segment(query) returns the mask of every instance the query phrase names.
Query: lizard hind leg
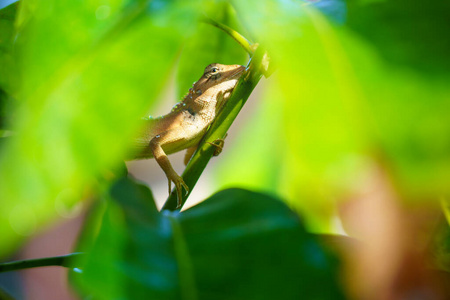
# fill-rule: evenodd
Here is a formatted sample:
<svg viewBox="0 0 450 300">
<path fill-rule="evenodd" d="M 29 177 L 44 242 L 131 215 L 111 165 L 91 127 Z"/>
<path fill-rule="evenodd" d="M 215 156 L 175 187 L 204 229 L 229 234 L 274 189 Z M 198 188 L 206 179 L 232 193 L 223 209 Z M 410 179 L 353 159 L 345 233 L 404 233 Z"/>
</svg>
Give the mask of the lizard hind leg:
<svg viewBox="0 0 450 300">
<path fill-rule="evenodd" d="M 224 146 L 225 140 L 228 134 L 227 133 L 223 139 L 217 139 L 212 142 L 205 142 L 215 147 L 215 152 L 214 150 L 213 156 L 218 156 L 222 151 Z"/>
<path fill-rule="evenodd" d="M 222 151 L 224 146 L 224 139 L 217 139 L 212 142 L 205 142 L 215 147 L 215 150 L 213 154 L 214 156 L 218 156 Z M 184 164 L 187 165 L 198 147 L 198 145 L 197 145 L 187 149 L 184 159 Z"/>
</svg>

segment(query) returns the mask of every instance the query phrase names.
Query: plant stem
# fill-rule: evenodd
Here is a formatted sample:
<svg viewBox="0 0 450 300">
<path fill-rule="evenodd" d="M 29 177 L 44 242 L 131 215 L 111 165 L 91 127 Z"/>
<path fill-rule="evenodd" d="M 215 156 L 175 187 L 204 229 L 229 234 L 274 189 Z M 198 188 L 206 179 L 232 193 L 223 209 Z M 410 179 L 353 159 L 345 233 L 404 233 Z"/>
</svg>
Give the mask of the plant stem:
<svg viewBox="0 0 450 300">
<path fill-rule="evenodd" d="M 73 253 L 67 255 L 51 257 L 35 259 L 14 261 L 4 263 L 0 263 L 0 273 L 3 272 L 14 271 L 24 269 L 39 267 L 51 266 L 55 266 L 72 267 L 73 260 L 85 254 L 82 253 Z"/>
<path fill-rule="evenodd" d="M 208 131 L 200 142 L 198 147 L 182 175 L 183 179 L 190 189 L 189 193 L 183 196 L 181 203 L 184 204 L 210 159 L 212 158 L 215 147 L 206 142 L 212 142 L 218 139 L 223 139 L 231 125 L 262 76 L 262 68 L 263 60 L 266 56 L 264 50 L 257 48 L 245 72 L 241 77 L 231 96 L 217 116 L 211 125 Z M 162 209 L 175 210 L 177 206 L 177 191 L 173 189 Z"/>
<path fill-rule="evenodd" d="M 254 54 L 255 50 L 255 45 L 250 43 L 247 39 L 236 31 L 229 27 L 223 24 L 217 22 L 209 18 L 206 18 L 206 17 L 201 20 L 206 23 L 216 27 L 220 29 L 226 33 L 239 43 L 251 57 Z"/>
</svg>

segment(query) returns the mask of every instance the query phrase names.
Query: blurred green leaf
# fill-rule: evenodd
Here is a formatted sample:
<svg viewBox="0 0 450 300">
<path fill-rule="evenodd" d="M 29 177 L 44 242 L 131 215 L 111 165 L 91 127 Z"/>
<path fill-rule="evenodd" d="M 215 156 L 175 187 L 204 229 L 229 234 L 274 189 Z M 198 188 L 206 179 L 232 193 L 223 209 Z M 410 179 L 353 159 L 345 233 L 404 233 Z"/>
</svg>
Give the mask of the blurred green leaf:
<svg viewBox="0 0 450 300">
<path fill-rule="evenodd" d="M 0 89 L 4 90 L 6 93 L 11 94 L 17 90 L 17 69 L 14 57 L 14 48 L 15 28 L 14 24 L 17 13 L 17 3 L 14 3 L 6 7 L 0 9 Z M 0 99 L 0 106 L 3 107 L 3 96 Z"/>
<path fill-rule="evenodd" d="M 9 124 L 11 121 L 12 117 L 10 113 L 12 107 L 15 103 L 10 95 L 7 94 L 4 90 L 0 88 L 0 136 L 4 136 L 3 130 L 7 130 L 9 128 Z"/>
<path fill-rule="evenodd" d="M 18 78 L 16 62 L 14 58 L 14 47 L 15 27 L 14 23 L 17 15 L 17 3 L 13 3 L 6 7 L 0 9 L 0 129 L 8 129 L 11 118 L 11 109 L 15 103 L 12 99 L 12 94 L 17 91 Z"/>
<path fill-rule="evenodd" d="M 358 101 L 361 97 L 357 80 L 352 73 L 348 61 L 333 28 L 323 16 L 311 7 L 292 2 L 267 1 L 267 6 L 260 7 L 257 11 L 249 10 L 249 6 L 257 4 L 250 2 L 236 4 L 242 7 L 245 23 L 251 24 L 253 32 L 268 50 L 271 58 L 277 67 L 277 71 L 269 81 L 261 99 L 257 114 L 242 130 L 239 143 L 245 144 L 229 157 L 221 162 L 228 172 L 221 172 L 218 176 L 221 187 L 238 186 L 255 188 L 275 194 L 281 195 L 305 215 L 309 226 L 315 230 L 329 231 L 336 202 L 343 185 L 347 186 L 356 172 L 360 171 L 359 161 L 364 162 L 364 143 L 369 139 L 366 127 L 360 125 L 361 119 Z M 272 22 L 264 22 L 264 14 L 271 18 L 277 26 L 271 26 Z M 234 172 L 238 166 L 246 172 Z"/>
<path fill-rule="evenodd" d="M 214 195 L 199 205 L 180 213 L 163 212 L 158 214 L 150 192 L 146 187 L 134 183 L 128 179 L 121 179 L 113 188 L 98 236 L 91 248 L 85 250 L 89 253 L 81 274 L 73 274 L 73 278 L 83 293 L 98 299 L 138 299 L 142 298 L 169 299 L 312 299 L 344 299 L 339 286 L 335 262 L 321 247 L 310 234 L 305 232 L 297 216 L 281 202 L 269 196 L 240 189 L 225 190 Z"/>
<path fill-rule="evenodd" d="M 450 273 L 450 228 L 448 222 L 444 217 L 439 219 L 430 241 L 429 250 L 431 253 L 431 263 L 433 268 Z"/>
<path fill-rule="evenodd" d="M 409 58 L 405 61 L 412 68 L 405 68 L 384 58 L 367 38 L 352 30 L 353 26 L 335 26 L 311 5 L 302 5 L 298 2 L 266 0 L 262 5 L 260 1 L 234 2 L 240 18 L 248 27 L 255 40 L 267 48 L 277 71 L 268 82 L 253 117 L 239 131 L 234 151 L 226 149 L 221 157 L 217 177 L 220 188 L 235 186 L 256 189 L 283 196 L 294 207 L 303 213 L 309 227 L 314 230 L 329 231 L 336 213 L 335 204 L 356 192 L 364 189 L 378 167 L 385 168 L 401 199 L 422 200 L 436 199 L 450 192 L 447 180 L 450 175 L 450 123 L 447 116 L 450 92 L 447 75 L 436 72 L 434 77 L 427 72 L 420 72 L 419 63 Z M 353 6 L 348 18 L 358 14 L 358 20 L 364 20 L 366 9 L 356 11 Z M 409 14 L 412 19 L 416 16 L 418 22 L 428 22 L 429 16 Z M 429 23 L 438 31 L 440 22 Z M 445 49 L 444 42 L 443 47 L 436 47 L 436 52 Z M 375 21 L 366 26 L 375 26 Z"/>
<path fill-rule="evenodd" d="M 450 2 L 445 0 L 433 1 L 432 3 L 424 2 L 411 4 L 408 0 L 386 1 L 380 1 L 363 4 L 359 1 L 351 0 L 348 4 L 348 19 L 347 26 L 360 34 L 375 47 L 378 53 L 391 63 L 427 72 L 432 76 L 444 74 L 449 76 L 450 60 L 450 40 L 445 37 L 450 30 L 450 21 L 449 17 L 450 7 Z"/>
<path fill-rule="evenodd" d="M 128 142 L 134 134 L 140 117 L 144 116 L 160 92 L 169 75 L 184 40 L 190 33 L 198 17 L 198 0 L 187 4 L 182 1 L 129 1 L 114 0 L 107 3 L 99 1 L 78 2 L 36 1 L 29 5 L 23 21 L 24 27 L 15 44 L 20 71 L 22 75 L 18 100 L 21 104 L 16 113 L 14 128 L 18 138 L 3 147 L 0 159 L 0 199 L 0 225 L 2 229 L 0 256 L 8 252 L 19 238 L 34 233 L 43 221 L 47 221 L 57 215 L 57 207 L 62 205 L 70 207 L 94 190 L 99 177 L 105 169 L 112 168 L 124 157 Z"/>
</svg>

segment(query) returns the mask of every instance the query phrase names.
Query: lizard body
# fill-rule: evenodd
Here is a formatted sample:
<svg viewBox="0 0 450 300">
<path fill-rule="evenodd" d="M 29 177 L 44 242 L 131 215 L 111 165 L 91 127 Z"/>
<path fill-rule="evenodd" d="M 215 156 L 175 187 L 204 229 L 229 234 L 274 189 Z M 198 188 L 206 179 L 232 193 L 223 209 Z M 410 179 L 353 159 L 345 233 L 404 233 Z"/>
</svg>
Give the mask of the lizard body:
<svg viewBox="0 0 450 300">
<path fill-rule="evenodd" d="M 188 192 L 188 188 L 181 177 L 175 171 L 166 155 L 187 149 L 184 162 L 186 165 L 197 148 L 198 144 L 217 114 L 231 94 L 245 68 L 244 66 L 238 65 L 230 65 L 212 64 L 206 67 L 203 75 L 193 86 L 183 100 L 174 107 L 171 112 L 166 115 L 153 119 L 151 118 L 144 120 L 145 123 L 139 136 L 135 141 L 135 154 L 133 159 L 145 159 L 154 157 L 167 176 L 169 183 L 169 194 L 171 189 L 171 182 L 174 182 L 177 191 L 178 203 L 180 206 L 183 186 Z"/>
</svg>

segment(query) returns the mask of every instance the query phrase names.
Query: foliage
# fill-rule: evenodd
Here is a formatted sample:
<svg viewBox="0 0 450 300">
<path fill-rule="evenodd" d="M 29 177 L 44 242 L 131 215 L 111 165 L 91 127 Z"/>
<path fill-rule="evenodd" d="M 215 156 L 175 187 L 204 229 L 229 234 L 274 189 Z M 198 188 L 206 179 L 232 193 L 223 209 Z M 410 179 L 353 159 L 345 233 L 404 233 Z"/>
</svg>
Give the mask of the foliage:
<svg viewBox="0 0 450 300">
<path fill-rule="evenodd" d="M 141 1 L 112 1 L 106 6 L 100 1 L 89 1 L 82 4 L 56 1 L 32 2 L 22 2 L 18 14 L 24 19 L 17 42 L 17 58 L 21 76 L 18 105 L 13 126 L 19 138 L 12 139 L 2 150 L 0 179 L 3 183 L 0 189 L 1 199 L 10 199 L 1 203 L 0 223 L 5 227 L 2 251 L 6 251 L 18 237 L 31 235 L 43 221 L 56 216 L 55 206 L 70 207 L 97 189 L 106 169 L 114 167 L 127 150 L 127 145 L 137 128 L 139 119 L 156 99 L 169 75 L 186 36 L 190 31 L 198 15 L 195 4 L 189 5 L 178 2 L 162 2 L 149 4 Z"/>
<path fill-rule="evenodd" d="M 446 179 L 450 174 L 450 124 L 446 115 L 449 97 L 448 72 L 442 72 L 439 61 L 444 65 L 449 48 L 441 36 L 449 24 L 446 16 L 448 3 L 440 0 L 432 5 L 413 5 L 406 1 L 363 3 L 350 0 L 347 26 L 333 25 L 314 9 L 287 1 L 282 5 L 275 1 L 268 1 L 271 5 L 259 6 L 251 1 L 237 3 L 241 11 L 246 11 L 244 23 L 249 24 L 258 41 L 264 42 L 277 66 L 277 72 L 266 88 L 256 115 L 242 127 L 236 142 L 240 146 L 223 155 L 216 177 L 220 187 L 238 186 L 255 189 L 281 195 L 306 216 L 312 229 L 321 231 L 329 229 L 331 217 L 335 214 L 336 200 L 344 199 L 356 191 L 363 189 L 375 165 L 383 165 L 387 170 L 402 199 L 415 202 L 437 200 L 443 195 L 448 195 L 449 187 Z M 421 12 L 423 6 L 435 13 L 426 15 Z M 425 43 L 424 37 L 433 39 L 434 43 Z M 407 40 L 403 32 L 416 38 Z M 264 15 L 270 16 L 271 22 L 265 22 Z M 401 55 L 395 51 L 403 53 L 410 51 L 410 55 Z M 238 173 L 231 171 L 238 168 L 244 171 Z M 395 27 L 389 35 L 383 33 Z"/>
</svg>

